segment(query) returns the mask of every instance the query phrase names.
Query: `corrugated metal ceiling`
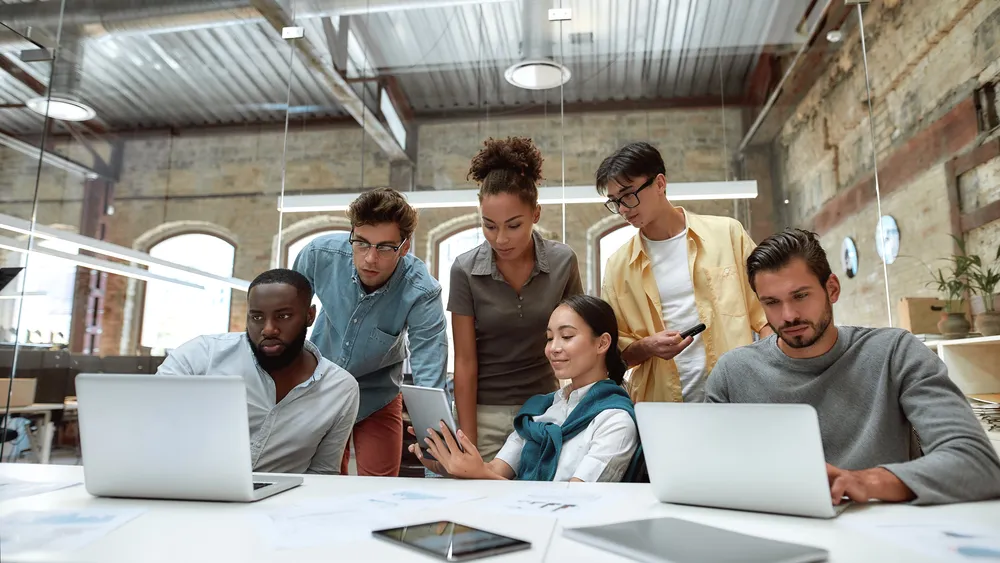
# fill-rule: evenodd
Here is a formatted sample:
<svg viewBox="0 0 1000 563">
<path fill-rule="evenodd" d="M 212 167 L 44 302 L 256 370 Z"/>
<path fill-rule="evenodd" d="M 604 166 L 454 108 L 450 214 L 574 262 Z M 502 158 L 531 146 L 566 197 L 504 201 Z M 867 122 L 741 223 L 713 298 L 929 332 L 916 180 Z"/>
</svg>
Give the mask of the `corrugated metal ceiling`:
<svg viewBox="0 0 1000 563">
<path fill-rule="evenodd" d="M 602 102 L 721 97 L 735 98 L 744 91 L 747 78 L 764 47 L 795 45 L 803 40 L 806 27 L 799 24 L 811 0 L 562 0 L 562 6 L 573 9 L 573 20 L 553 25 L 553 58 L 567 65 L 574 76 L 562 91 L 566 102 Z M 265 21 L 256 19 L 215 27 L 151 34 L 112 34 L 83 41 L 81 95 L 97 109 L 100 121 L 112 128 L 194 127 L 208 125 L 283 121 L 291 78 L 291 110 L 296 119 L 338 118 L 345 115 L 326 86 L 295 58 L 289 72 L 290 48 Z M 497 113 L 539 103 L 558 103 L 559 91 L 533 92 L 512 87 L 503 80 L 503 69 L 520 58 L 522 5 L 519 1 L 489 3 L 383 12 L 349 16 L 352 41 L 350 72 L 361 72 L 366 61 L 382 75 L 394 76 L 416 112 L 437 114 L 486 107 Z M 0 109 L 0 127 L 18 134 L 37 130 L 41 121 L 24 109 Z M 0 104 L 18 104 L 34 94 L 0 71 Z M 9 42 L 0 51 L 45 84 L 48 80 L 48 63 L 21 63 Z M 321 18 L 300 19 L 309 40 L 328 50 Z M 284 2 L 299 13 L 309 12 L 316 0 Z M 22 0 L 0 0 L 4 5 Z"/>
</svg>

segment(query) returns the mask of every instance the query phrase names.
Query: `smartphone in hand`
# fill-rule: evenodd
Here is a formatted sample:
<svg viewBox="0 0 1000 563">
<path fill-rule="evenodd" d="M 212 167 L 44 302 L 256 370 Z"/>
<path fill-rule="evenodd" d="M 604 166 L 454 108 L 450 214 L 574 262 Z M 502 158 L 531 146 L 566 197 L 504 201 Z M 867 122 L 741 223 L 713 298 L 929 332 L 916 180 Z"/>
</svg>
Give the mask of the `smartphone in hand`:
<svg viewBox="0 0 1000 563">
<path fill-rule="evenodd" d="M 704 323 L 700 323 L 680 333 L 680 336 L 682 340 L 688 337 L 692 337 L 702 332 L 707 328 Z"/>
</svg>

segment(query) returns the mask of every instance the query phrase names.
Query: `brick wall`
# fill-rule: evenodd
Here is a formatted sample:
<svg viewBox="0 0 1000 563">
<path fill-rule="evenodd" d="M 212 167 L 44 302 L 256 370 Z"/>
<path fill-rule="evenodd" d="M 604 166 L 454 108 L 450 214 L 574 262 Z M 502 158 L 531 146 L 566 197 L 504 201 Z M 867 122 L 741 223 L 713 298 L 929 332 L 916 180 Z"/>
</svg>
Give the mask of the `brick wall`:
<svg viewBox="0 0 1000 563">
<path fill-rule="evenodd" d="M 271 265 L 273 240 L 280 226 L 276 206 L 281 187 L 282 132 L 246 130 L 219 135 L 148 136 L 125 139 L 121 181 L 116 185 L 114 211 L 108 241 L 130 247 L 141 239 L 142 251 L 159 241 L 149 232 L 164 225 L 206 221 L 226 233 L 237 246 L 233 276 L 249 280 Z M 533 138 L 545 156 L 544 171 L 547 185 L 560 185 L 564 160 L 566 185 L 592 185 L 594 171 L 602 158 L 628 140 L 650 140 L 661 147 L 671 181 L 722 180 L 742 132 L 739 110 L 728 110 L 724 118 L 720 110 L 668 110 L 662 111 L 568 115 L 562 123 L 554 118 L 497 119 L 424 124 L 420 126 L 416 184 L 439 189 L 474 188 L 466 178 L 469 162 L 487 136 L 527 135 Z M 338 190 L 354 191 L 389 184 L 389 163 L 358 128 L 292 130 L 288 138 L 285 193 Z M 129 350 L 134 342 L 139 319 L 135 305 L 141 297 L 141 286 L 119 278 L 109 282 L 101 347 L 103 353 L 116 353 L 123 338 Z M 37 217 L 43 223 L 79 224 L 82 179 L 44 166 Z M 0 200 L 6 213 L 30 218 L 34 188 L 33 160 L 0 148 Z M 565 227 L 566 239 L 587 268 L 587 229 L 609 215 L 601 204 L 580 204 L 567 207 L 564 226 L 562 206 L 544 206 L 540 226 L 561 238 Z M 421 258 L 427 259 L 427 233 L 435 226 L 475 212 L 475 208 L 421 210 L 419 228 L 412 249 Z M 734 216 L 733 201 L 688 202 L 686 207 L 694 212 Z M 231 323 L 234 330 L 243 329 L 246 294 L 233 292 Z M 321 214 L 287 214 L 280 220 L 283 229 L 318 215 L 343 216 L 330 212 Z"/>
<path fill-rule="evenodd" d="M 925 286 L 928 265 L 952 252 L 948 173 L 942 163 L 974 145 L 964 141 L 944 147 L 955 135 L 948 133 L 937 145 L 928 140 L 920 146 L 934 150 L 917 153 L 907 143 L 936 126 L 948 132 L 958 106 L 967 101 L 978 86 L 995 78 L 998 72 L 1000 7 L 995 0 L 910 0 L 906 2 L 873 2 L 864 15 L 873 101 L 875 138 L 872 142 L 858 30 L 846 37 L 841 54 L 806 96 L 775 142 L 781 165 L 781 193 L 788 203 L 780 212 L 787 224 L 815 229 L 817 217 L 823 216 L 821 236 L 838 275 L 842 241 L 846 235 L 854 238 L 859 250 L 860 266 L 858 277 L 844 281 L 844 297 L 835 310 L 839 323 L 882 326 L 887 324 L 884 275 L 873 244 L 878 212 L 872 194 L 851 194 L 864 197 L 862 205 L 837 198 L 872 174 L 872 145 L 877 151 L 882 185 L 895 184 L 882 199 L 883 213 L 896 217 L 901 233 L 900 259 L 887 269 L 891 308 L 895 316 L 896 302 L 903 296 L 935 296 L 935 292 Z M 851 204 L 851 214 L 831 222 L 830 205 Z M 970 240 L 993 239 L 998 225 L 989 225 L 970 235 Z"/>
<path fill-rule="evenodd" d="M 958 182 L 961 203 L 963 210 L 972 210 L 1000 200 L 1000 157 L 997 157 L 960 176 Z M 976 254 L 985 259 L 991 260 L 996 256 L 998 247 L 1000 243 L 1000 219 L 972 230 L 966 234 L 966 250 L 971 254 Z"/>
</svg>

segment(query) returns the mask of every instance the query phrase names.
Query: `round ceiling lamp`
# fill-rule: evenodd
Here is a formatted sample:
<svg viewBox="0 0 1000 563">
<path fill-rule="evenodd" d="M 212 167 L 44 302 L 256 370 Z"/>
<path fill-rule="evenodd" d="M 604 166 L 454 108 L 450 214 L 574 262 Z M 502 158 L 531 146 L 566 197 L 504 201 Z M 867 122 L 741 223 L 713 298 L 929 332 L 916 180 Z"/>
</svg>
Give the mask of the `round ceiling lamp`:
<svg viewBox="0 0 1000 563">
<path fill-rule="evenodd" d="M 67 98 L 53 97 L 49 98 L 43 97 L 37 97 L 26 101 L 25 104 L 29 109 L 40 115 L 54 119 L 64 121 L 75 121 L 73 122 L 86 121 L 92 119 L 96 116 L 96 111 L 89 106 L 81 102 Z"/>
<path fill-rule="evenodd" d="M 525 89 L 534 90 L 543 90 L 558 87 L 568 82 L 571 76 L 571 71 L 566 67 L 551 60 L 539 59 L 522 61 L 514 64 L 507 68 L 504 74 L 505 79 L 514 86 Z"/>
</svg>

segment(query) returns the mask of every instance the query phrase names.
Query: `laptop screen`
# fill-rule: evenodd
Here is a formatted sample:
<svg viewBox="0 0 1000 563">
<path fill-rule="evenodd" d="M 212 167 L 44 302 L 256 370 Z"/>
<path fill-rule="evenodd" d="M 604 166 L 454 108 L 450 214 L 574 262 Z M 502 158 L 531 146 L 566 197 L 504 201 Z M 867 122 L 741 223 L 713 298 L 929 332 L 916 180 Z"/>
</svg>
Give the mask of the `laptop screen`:
<svg viewBox="0 0 1000 563">
<path fill-rule="evenodd" d="M 24 268 L 20 267 L 5 267 L 0 269 L 0 292 L 20 273 L 20 271 Z"/>
</svg>

